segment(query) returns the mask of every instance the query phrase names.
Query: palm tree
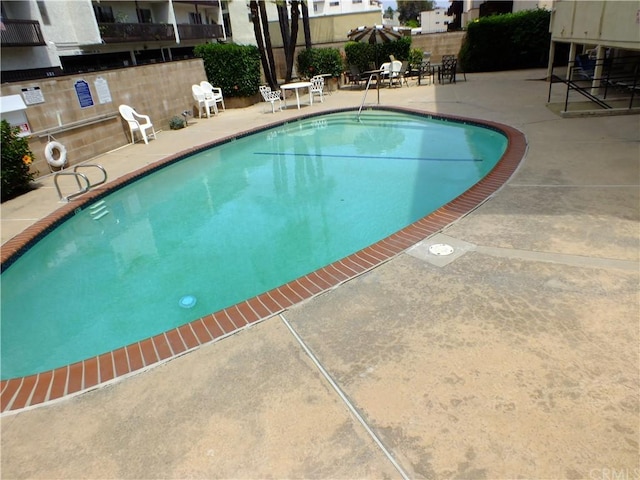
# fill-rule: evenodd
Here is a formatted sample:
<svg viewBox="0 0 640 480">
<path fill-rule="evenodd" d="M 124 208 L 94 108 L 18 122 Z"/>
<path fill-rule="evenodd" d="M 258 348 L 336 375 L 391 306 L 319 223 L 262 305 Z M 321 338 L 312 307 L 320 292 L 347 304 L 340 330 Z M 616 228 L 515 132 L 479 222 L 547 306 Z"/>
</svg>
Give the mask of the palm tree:
<svg viewBox="0 0 640 480">
<path fill-rule="evenodd" d="M 266 28 L 266 39 L 261 25 L 268 24 L 264 2 L 259 2 L 255 0 L 250 0 L 249 7 L 257 45 L 260 55 L 265 78 L 271 89 L 277 89 L 277 83 L 275 73 L 275 63 L 273 56 L 272 48 L 268 28 Z M 261 24 L 261 12 L 263 15 Z M 265 42 L 268 45 L 265 47 Z"/>
<path fill-rule="evenodd" d="M 303 25 L 305 36 L 305 46 L 308 50 L 312 46 L 309 21 L 307 0 L 291 0 L 291 25 L 289 21 L 289 16 L 287 10 L 287 2 L 283 0 L 277 0 L 276 5 L 280 30 L 283 41 L 283 47 L 286 65 L 285 82 L 289 82 L 292 76 L 299 25 L 300 12 L 302 11 Z M 266 79 L 272 89 L 276 89 L 277 81 L 275 64 L 269 31 L 267 14 L 264 0 L 253 0 L 249 3 L 256 40 L 261 57 L 262 64 Z"/>
<path fill-rule="evenodd" d="M 303 26 L 305 38 L 305 49 L 311 49 L 312 45 L 309 20 L 309 13 L 308 9 L 307 0 L 303 0 L 299 3 L 301 4 L 301 9 L 303 22 Z"/>
</svg>

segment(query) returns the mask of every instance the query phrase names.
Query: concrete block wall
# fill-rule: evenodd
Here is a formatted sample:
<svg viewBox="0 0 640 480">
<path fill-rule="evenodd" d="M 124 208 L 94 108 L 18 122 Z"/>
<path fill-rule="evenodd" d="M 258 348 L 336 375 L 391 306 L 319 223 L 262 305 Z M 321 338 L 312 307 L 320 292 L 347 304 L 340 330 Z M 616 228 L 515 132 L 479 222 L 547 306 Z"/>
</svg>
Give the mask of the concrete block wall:
<svg viewBox="0 0 640 480">
<path fill-rule="evenodd" d="M 89 73 L 18 83 L 3 84 L 0 88 L 1 96 L 22 94 L 22 88 L 39 87 L 45 102 L 27 106 L 26 114 L 32 133 L 28 142 L 34 155 L 33 169 L 38 171 L 38 176 L 50 173 L 44 152 L 48 139 L 47 133 L 66 147 L 68 165 L 73 165 L 124 145 L 130 142 L 129 129 L 118 113 L 118 105 L 127 103 L 139 112 L 150 116 L 156 130 L 167 130 L 169 119 L 185 110 L 193 111 L 194 103 L 191 92 L 191 85 L 207 79 L 201 58 L 181 61 Z M 87 83 L 93 99 L 93 106 L 82 108 L 74 85 L 81 80 Z M 106 81 L 110 96 L 109 102 L 103 94 L 102 101 L 95 84 L 98 79 Z"/>
</svg>

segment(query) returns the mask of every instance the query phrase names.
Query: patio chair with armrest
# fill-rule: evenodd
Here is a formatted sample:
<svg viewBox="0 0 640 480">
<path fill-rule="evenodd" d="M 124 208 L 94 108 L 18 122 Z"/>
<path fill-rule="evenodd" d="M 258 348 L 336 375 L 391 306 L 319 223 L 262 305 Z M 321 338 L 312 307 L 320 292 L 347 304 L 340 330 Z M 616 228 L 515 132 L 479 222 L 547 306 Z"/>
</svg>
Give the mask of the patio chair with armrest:
<svg viewBox="0 0 640 480">
<path fill-rule="evenodd" d="M 392 86 L 396 85 L 401 87 L 402 62 L 395 59 L 391 61 L 389 69 L 389 85 Z"/>
<path fill-rule="evenodd" d="M 442 63 L 438 71 L 438 77 L 439 83 L 443 83 L 444 81 L 448 79 L 449 83 L 456 83 L 457 58 L 453 55 L 442 55 Z"/>
<path fill-rule="evenodd" d="M 213 87 L 208 81 L 201 81 L 200 84 L 201 88 L 204 90 L 206 98 L 212 98 L 215 100 L 214 107 L 214 111 L 217 116 L 218 110 L 217 105 L 219 102 L 222 106 L 224 111 L 226 108 L 221 88 L 217 87 Z"/>
<path fill-rule="evenodd" d="M 349 67 L 349 72 L 345 72 L 347 79 L 350 84 L 359 85 L 363 82 L 367 82 L 367 77 L 363 75 L 361 71 L 357 65 L 351 64 Z"/>
<path fill-rule="evenodd" d="M 199 118 L 202 118 L 202 112 L 204 108 L 208 119 L 210 115 L 211 108 L 214 108 L 214 111 L 217 111 L 216 100 L 212 97 L 207 98 L 207 96 L 205 92 L 200 85 L 196 84 L 192 84 L 192 95 L 194 99 L 197 103 L 199 112 Z"/>
<path fill-rule="evenodd" d="M 261 94 L 265 102 L 271 103 L 272 109 L 272 113 L 275 113 L 275 102 L 277 101 L 279 104 L 279 110 L 282 110 L 282 103 L 281 92 L 280 90 L 272 91 L 270 87 L 262 84 L 259 88 Z"/>
<path fill-rule="evenodd" d="M 124 120 L 126 121 L 129 127 L 131 136 L 131 144 L 135 143 L 134 132 L 138 131 L 146 145 L 148 143 L 148 136 L 147 131 L 150 130 L 150 134 L 156 139 L 156 134 L 149 116 L 137 113 L 132 107 L 124 104 L 119 106 L 119 111 Z"/>
<path fill-rule="evenodd" d="M 320 75 L 311 77 L 310 81 L 312 85 L 310 89 L 310 94 L 319 96 L 322 104 L 324 96 L 324 77 Z"/>
<path fill-rule="evenodd" d="M 408 86 L 409 86 L 407 79 L 408 76 L 410 76 L 410 71 L 409 62 L 407 61 L 402 61 L 401 64 L 399 76 L 399 82 L 401 87 L 403 82 Z"/>
</svg>

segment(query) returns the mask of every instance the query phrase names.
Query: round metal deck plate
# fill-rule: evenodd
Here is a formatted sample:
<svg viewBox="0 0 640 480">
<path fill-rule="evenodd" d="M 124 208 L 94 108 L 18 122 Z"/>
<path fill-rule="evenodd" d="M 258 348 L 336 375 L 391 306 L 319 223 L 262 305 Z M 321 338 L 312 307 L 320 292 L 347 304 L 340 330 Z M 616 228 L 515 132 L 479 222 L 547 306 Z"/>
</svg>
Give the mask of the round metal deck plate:
<svg viewBox="0 0 640 480">
<path fill-rule="evenodd" d="M 445 244 L 433 244 L 428 249 L 431 254 L 437 255 L 444 256 L 452 254 L 454 250 L 452 246 Z"/>
</svg>

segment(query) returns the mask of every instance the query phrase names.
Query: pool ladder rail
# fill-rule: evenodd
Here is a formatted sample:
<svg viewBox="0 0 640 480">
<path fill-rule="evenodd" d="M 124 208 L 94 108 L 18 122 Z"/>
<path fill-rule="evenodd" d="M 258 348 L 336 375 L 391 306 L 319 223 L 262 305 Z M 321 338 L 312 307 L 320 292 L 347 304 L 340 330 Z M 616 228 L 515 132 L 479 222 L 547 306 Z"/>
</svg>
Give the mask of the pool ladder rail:
<svg viewBox="0 0 640 480">
<path fill-rule="evenodd" d="M 366 86 L 362 101 L 358 110 L 357 119 L 360 122 L 360 116 L 371 84 L 374 77 L 376 78 L 377 96 L 377 100 L 378 106 L 380 103 L 380 90 L 379 86 L 380 78 L 381 71 L 374 71 L 370 73 L 369 78 Z"/>
<path fill-rule="evenodd" d="M 95 164 L 85 164 L 83 165 L 76 165 L 73 169 L 73 171 L 65 171 L 65 170 L 57 172 L 54 176 L 54 181 L 60 200 L 70 201 L 72 199 L 88 191 L 92 188 L 105 183 L 107 180 L 107 172 L 101 165 Z M 77 192 L 64 196 L 61 191 L 58 180 L 60 176 L 73 176 L 77 183 L 79 189 Z M 96 183 L 92 184 L 88 177 L 77 170 L 82 168 L 92 167 L 99 169 L 103 175 L 103 179 Z M 84 180 L 84 187 L 83 185 L 80 179 Z"/>
</svg>

